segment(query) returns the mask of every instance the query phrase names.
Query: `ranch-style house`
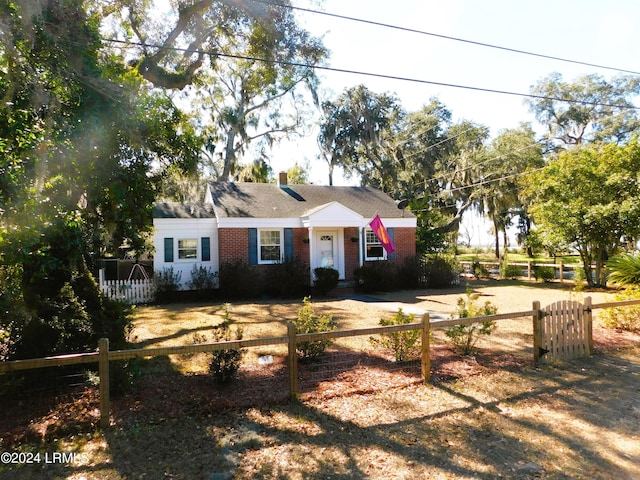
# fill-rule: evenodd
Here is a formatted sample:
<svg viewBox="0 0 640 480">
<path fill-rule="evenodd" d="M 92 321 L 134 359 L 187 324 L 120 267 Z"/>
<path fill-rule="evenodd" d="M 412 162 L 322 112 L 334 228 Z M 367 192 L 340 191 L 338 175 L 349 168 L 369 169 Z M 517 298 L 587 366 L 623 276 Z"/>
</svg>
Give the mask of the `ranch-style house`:
<svg viewBox="0 0 640 480">
<path fill-rule="evenodd" d="M 416 217 L 383 192 L 369 187 L 302 185 L 288 185 L 286 174 L 281 172 L 278 183 L 250 183 L 214 182 L 209 184 L 204 202 L 192 203 L 156 203 L 153 212 L 155 257 L 153 266 L 156 271 L 170 267 L 181 274 L 182 289 L 189 280 L 194 265 L 207 267 L 216 272 L 222 263 L 240 260 L 265 268 L 288 259 L 299 258 L 310 266 L 310 283 L 313 283 L 313 270 L 317 267 L 331 267 L 337 270 L 342 281 L 352 281 L 355 268 L 367 262 L 386 260 L 400 263 L 416 254 Z M 389 255 L 368 224 L 377 214 L 380 218 L 396 249 Z"/>
</svg>

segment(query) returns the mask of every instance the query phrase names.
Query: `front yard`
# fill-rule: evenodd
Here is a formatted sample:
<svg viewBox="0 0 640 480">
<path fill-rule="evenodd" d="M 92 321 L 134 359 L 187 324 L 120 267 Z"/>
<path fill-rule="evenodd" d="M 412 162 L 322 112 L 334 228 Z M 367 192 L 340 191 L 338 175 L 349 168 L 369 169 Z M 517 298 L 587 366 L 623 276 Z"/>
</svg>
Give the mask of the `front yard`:
<svg viewBox="0 0 640 480">
<path fill-rule="evenodd" d="M 321 478 L 390 479 L 435 478 L 568 478 L 601 479 L 640 478 L 640 335 L 619 333 L 603 329 L 596 320 L 594 330 L 596 356 L 543 368 L 532 366 L 531 319 L 498 321 L 498 330 L 480 344 L 480 352 L 474 357 L 457 357 L 448 350 L 441 333 L 434 333 L 433 384 L 425 385 L 402 369 L 359 366 L 356 373 L 342 370 L 305 393 L 302 403 L 238 406 L 233 399 L 255 395 L 250 386 L 241 392 L 230 386 L 220 394 L 205 374 L 207 361 L 198 355 L 161 357 L 143 362 L 132 394 L 113 403 L 113 426 L 105 433 L 92 433 L 92 399 L 70 399 L 41 418 L 33 418 L 30 429 L 86 416 L 88 420 L 70 429 L 62 424 L 38 441 L 32 436 L 4 438 L 0 450 L 50 453 L 62 450 L 76 452 L 78 461 L 65 464 L 0 466 L 0 479 L 33 478 L 107 479 L 156 478 L 203 479 L 295 479 Z M 318 299 L 313 302 L 317 313 L 333 313 L 340 329 L 377 326 L 380 318 L 391 316 L 399 305 L 409 311 L 431 310 L 448 317 L 464 290 L 464 286 L 445 291 L 412 291 L 355 299 Z M 222 305 L 213 303 L 138 307 L 134 332 L 138 346 L 184 345 L 208 335 L 211 328 L 222 321 Z M 492 282 L 472 282 L 482 301 L 488 300 L 499 307 L 499 313 L 530 310 L 533 299 L 545 304 L 577 295 L 561 285 Z M 233 304 L 231 313 L 248 338 L 285 335 L 287 322 L 295 318 L 302 302 L 265 301 Z M 368 338 L 342 339 L 331 350 L 353 354 L 373 350 Z M 274 355 L 276 364 L 287 352 L 274 347 L 260 347 L 249 352 L 249 364 L 261 356 Z M 255 387 L 286 395 L 286 385 L 264 378 Z M 590 291 L 595 303 L 605 301 L 606 293 Z M 207 392 L 229 401 L 224 403 L 208 401 Z"/>
</svg>

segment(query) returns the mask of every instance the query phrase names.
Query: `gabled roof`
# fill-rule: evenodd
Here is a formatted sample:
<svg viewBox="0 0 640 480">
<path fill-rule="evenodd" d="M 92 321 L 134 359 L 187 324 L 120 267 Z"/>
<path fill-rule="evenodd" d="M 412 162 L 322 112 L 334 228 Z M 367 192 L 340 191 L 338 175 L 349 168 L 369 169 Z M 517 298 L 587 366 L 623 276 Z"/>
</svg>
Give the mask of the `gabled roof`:
<svg viewBox="0 0 640 480">
<path fill-rule="evenodd" d="M 285 185 L 258 183 L 241 183 L 213 182 L 209 186 L 215 213 L 218 218 L 297 218 L 308 216 L 310 212 L 319 207 L 336 202 L 366 218 L 371 218 L 377 214 L 384 218 L 416 218 L 411 212 L 398 209 L 395 201 L 379 190 L 369 187 L 302 185 Z"/>
<path fill-rule="evenodd" d="M 212 205 L 201 202 L 191 203 L 167 202 L 156 202 L 153 207 L 153 218 L 211 218 L 215 217 Z"/>
</svg>

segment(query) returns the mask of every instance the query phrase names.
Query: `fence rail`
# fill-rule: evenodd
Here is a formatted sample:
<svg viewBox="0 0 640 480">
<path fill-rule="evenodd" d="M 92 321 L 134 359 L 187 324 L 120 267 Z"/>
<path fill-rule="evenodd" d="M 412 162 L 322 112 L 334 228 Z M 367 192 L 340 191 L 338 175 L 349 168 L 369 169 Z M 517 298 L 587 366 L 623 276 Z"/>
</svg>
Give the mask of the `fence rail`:
<svg viewBox="0 0 640 480">
<path fill-rule="evenodd" d="M 508 265 L 521 268 L 522 272 L 520 276 L 529 280 L 533 279 L 535 275 L 535 267 L 549 267 L 553 268 L 555 277 L 561 282 L 569 279 L 573 277 L 573 272 L 577 269 L 582 268 L 582 264 L 576 263 L 539 263 L 532 261 L 526 262 L 508 262 Z M 482 261 L 478 262 L 468 261 L 460 261 L 460 264 L 463 268 L 465 274 L 473 274 L 472 268 L 475 263 L 488 267 L 495 272 L 499 272 L 502 262 L 500 261 Z M 595 269 L 595 265 L 592 265 L 592 270 Z"/>
<path fill-rule="evenodd" d="M 540 308 L 540 303 L 535 301 L 531 310 L 477 317 L 455 319 L 431 322 L 429 314 L 424 314 L 420 322 L 398 325 L 372 327 L 308 334 L 297 334 L 293 324 L 289 322 L 287 336 L 282 336 L 168 347 L 162 347 L 109 351 L 109 339 L 100 339 L 97 352 L 64 355 L 42 358 L 0 362 L 0 373 L 77 364 L 98 363 L 100 382 L 100 424 L 102 428 L 108 427 L 110 414 L 109 395 L 109 365 L 111 361 L 150 357 L 211 352 L 220 350 L 249 348 L 276 345 L 288 345 L 288 360 L 290 391 L 290 399 L 298 399 L 298 381 L 296 348 L 298 343 L 311 341 L 368 335 L 384 334 L 414 330 L 421 330 L 422 345 L 421 350 L 421 366 L 422 378 L 425 383 L 430 382 L 430 331 L 457 325 L 468 325 L 472 323 L 530 317 L 534 323 L 534 332 L 539 319 L 546 314 Z M 630 300 L 607 303 L 591 304 L 591 298 L 587 297 L 584 307 L 590 311 L 596 309 L 622 307 L 640 304 L 640 300 Z M 536 347 L 534 333 L 534 360 L 538 361 L 540 353 Z"/>
</svg>

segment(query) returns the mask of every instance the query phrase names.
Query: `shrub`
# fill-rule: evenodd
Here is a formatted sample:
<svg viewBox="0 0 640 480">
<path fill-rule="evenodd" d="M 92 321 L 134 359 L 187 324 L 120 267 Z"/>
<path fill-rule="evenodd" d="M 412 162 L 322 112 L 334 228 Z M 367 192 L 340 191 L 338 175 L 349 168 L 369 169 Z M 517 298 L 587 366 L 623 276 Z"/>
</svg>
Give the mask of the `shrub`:
<svg viewBox="0 0 640 480">
<path fill-rule="evenodd" d="M 270 265 L 265 269 L 263 279 L 264 293 L 280 298 L 299 298 L 309 293 L 310 274 L 308 264 L 297 257 L 276 264 Z"/>
<path fill-rule="evenodd" d="M 393 288 L 394 280 L 394 274 L 391 265 L 388 261 L 377 261 L 366 264 L 355 269 L 354 274 L 355 286 L 357 290 L 368 293 L 368 292 L 389 291 Z"/>
<path fill-rule="evenodd" d="M 319 267 L 319 268 L 314 269 L 314 284 L 319 290 L 322 295 L 326 295 L 330 290 L 334 288 L 338 285 L 339 277 L 339 272 L 332 268 Z"/>
<path fill-rule="evenodd" d="M 533 271 L 534 276 L 536 280 L 541 280 L 544 282 L 549 282 L 555 279 L 555 271 L 554 267 L 548 266 L 534 266 Z"/>
<path fill-rule="evenodd" d="M 636 255 L 627 254 L 612 258 L 607 262 L 608 274 L 608 280 L 614 283 L 625 286 L 640 286 L 640 256 Z"/>
<path fill-rule="evenodd" d="M 460 270 L 459 265 L 455 258 L 451 257 L 437 256 L 426 259 L 423 266 L 423 276 L 426 286 L 430 288 L 446 288 L 458 282 Z"/>
<path fill-rule="evenodd" d="M 585 268 L 579 267 L 574 269 L 574 274 L 573 278 L 574 284 L 574 290 L 578 292 L 584 290 L 586 283 L 586 279 L 584 269 Z"/>
<path fill-rule="evenodd" d="M 500 276 L 505 279 L 515 279 L 521 276 L 522 272 L 520 267 L 516 265 L 510 265 L 508 260 L 508 256 L 505 254 L 502 261 L 500 265 Z"/>
<path fill-rule="evenodd" d="M 489 335 L 495 330 L 496 326 L 495 321 L 483 321 L 465 325 L 458 325 L 450 327 L 445 330 L 445 334 L 450 340 L 456 350 L 465 355 L 469 355 L 473 353 L 475 349 L 475 345 L 481 335 Z M 457 314 L 458 318 L 470 318 L 480 316 L 492 315 L 497 313 L 497 307 L 492 304 L 488 301 L 481 306 L 475 305 L 479 295 L 473 293 L 468 287 L 466 294 L 466 298 L 460 297 L 457 303 Z"/>
<path fill-rule="evenodd" d="M 418 256 L 414 256 L 405 259 L 397 269 L 396 272 L 395 286 L 400 289 L 413 289 L 424 285 L 424 260 Z"/>
<path fill-rule="evenodd" d="M 221 265 L 219 275 L 220 287 L 225 296 L 229 298 L 241 299 L 248 298 L 255 298 L 260 296 L 262 292 L 262 286 L 260 274 L 257 266 L 249 264 L 242 260 L 237 260 L 232 262 L 226 262 Z"/>
<path fill-rule="evenodd" d="M 371 337 L 370 342 L 375 346 L 380 346 L 385 349 L 392 351 L 396 362 L 403 362 L 419 355 L 420 353 L 420 346 L 421 330 L 413 330 L 380 334 L 380 338 Z M 415 314 L 404 314 L 400 307 L 396 315 L 388 319 L 381 319 L 379 323 L 381 326 L 409 324 L 415 322 Z"/>
<path fill-rule="evenodd" d="M 235 377 L 241 365 L 242 357 L 244 353 L 242 349 L 226 349 L 213 351 L 209 371 L 218 383 L 227 383 Z M 243 328 L 237 327 L 232 331 L 233 320 L 231 316 L 231 305 L 226 302 L 223 306 L 223 322 L 212 330 L 212 342 L 218 342 L 236 340 L 241 340 L 243 337 Z"/>
<path fill-rule="evenodd" d="M 490 274 L 489 270 L 481 263 L 478 257 L 474 257 L 472 261 L 471 272 L 475 279 L 485 278 L 489 278 Z"/>
<path fill-rule="evenodd" d="M 189 282 L 187 282 L 187 286 L 190 290 L 194 290 L 203 293 L 209 293 L 218 286 L 218 273 L 212 271 L 211 267 L 206 267 L 202 265 L 194 265 L 191 271 L 191 278 Z"/>
<path fill-rule="evenodd" d="M 640 305 L 632 305 L 632 306 L 609 308 L 605 309 L 600 313 L 600 317 L 603 321 L 606 327 L 618 330 L 623 330 L 635 332 L 640 331 Z M 615 301 L 635 300 L 640 299 L 640 289 L 636 288 L 630 288 L 615 294 Z"/>
<path fill-rule="evenodd" d="M 173 267 L 164 267 L 163 269 L 155 272 L 154 274 L 153 281 L 156 299 L 156 302 L 161 303 L 168 303 L 174 301 L 176 297 L 176 293 L 180 288 L 181 272 L 174 272 Z"/>
<path fill-rule="evenodd" d="M 313 306 L 309 297 L 303 298 L 303 306 L 299 309 L 297 319 L 293 322 L 296 328 L 296 332 L 300 334 L 326 332 L 335 330 L 336 326 L 332 315 L 324 315 L 316 316 Z M 312 359 L 321 355 L 330 343 L 330 340 L 316 340 L 318 341 L 299 342 L 296 347 L 303 359 Z"/>
</svg>

